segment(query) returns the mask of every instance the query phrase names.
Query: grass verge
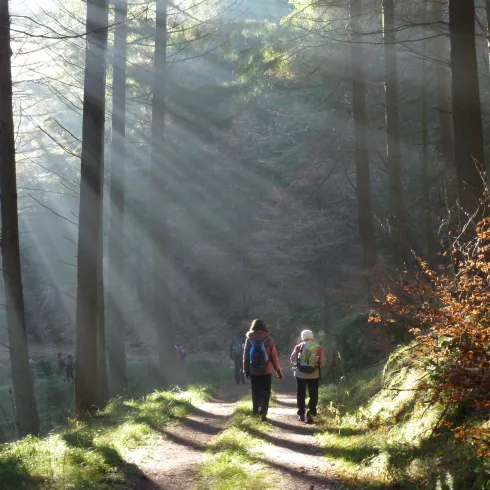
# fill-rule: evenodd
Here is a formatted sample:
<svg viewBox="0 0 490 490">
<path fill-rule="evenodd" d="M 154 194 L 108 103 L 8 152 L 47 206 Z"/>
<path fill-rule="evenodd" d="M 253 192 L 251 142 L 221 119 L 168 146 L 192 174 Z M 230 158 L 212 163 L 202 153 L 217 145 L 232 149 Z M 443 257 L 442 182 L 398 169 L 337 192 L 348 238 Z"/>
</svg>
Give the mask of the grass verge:
<svg viewBox="0 0 490 490">
<path fill-rule="evenodd" d="M 178 390 L 158 391 L 136 400 L 117 399 L 110 402 L 107 408 L 85 422 L 71 421 L 68 427 L 41 438 L 28 437 L 16 442 L 5 444 L 0 448 L 0 489 L 6 490 L 38 488 L 43 489 L 101 489 L 126 488 L 125 483 L 141 475 L 137 467 L 128 463 L 127 458 L 130 452 L 140 446 L 152 446 L 161 436 L 160 432 L 168 422 L 177 417 L 183 417 L 191 411 L 193 405 L 201 401 L 209 395 L 205 388 L 190 388 L 185 391 Z"/>
<path fill-rule="evenodd" d="M 428 408 L 422 403 L 421 393 L 414 389 L 420 373 L 409 367 L 399 366 L 388 375 L 379 367 L 351 374 L 339 384 L 326 385 L 321 390 L 321 401 L 320 420 L 322 432 L 319 437 L 339 477 L 349 488 L 398 489 L 482 490 L 490 488 L 490 462 L 477 457 L 476 448 L 455 438 L 450 430 L 435 430 L 442 412 L 441 406 Z M 473 418 L 473 424 L 489 424 L 481 419 Z"/>
<path fill-rule="evenodd" d="M 67 422 L 73 414 L 73 382 L 69 382 L 56 373 L 56 358 L 39 358 L 34 361 L 35 391 L 39 416 L 41 424 L 41 434 L 46 435 L 67 426 Z M 205 385 L 211 390 L 216 390 L 225 381 L 233 378 L 233 370 L 231 366 L 191 359 L 182 365 L 181 379 L 173 381 L 183 389 L 187 386 Z M 162 390 L 169 389 L 168 385 L 162 384 L 159 367 L 154 359 L 130 358 L 127 363 L 128 393 L 131 398 L 139 398 L 158 389 Z M 0 443 L 16 440 L 16 431 L 10 375 L 10 366 L 5 363 L 0 363 Z"/>
<path fill-rule="evenodd" d="M 251 415 L 252 409 L 251 400 L 247 397 L 237 404 L 233 415 L 223 431 L 214 438 L 209 445 L 207 457 L 198 474 L 197 490 L 271 490 L 277 488 L 276 480 L 270 470 L 265 465 L 258 462 L 257 458 L 260 454 L 259 445 L 264 444 L 262 440 L 253 435 L 253 433 L 267 431 L 269 424 L 260 421 L 260 419 Z"/>
</svg>

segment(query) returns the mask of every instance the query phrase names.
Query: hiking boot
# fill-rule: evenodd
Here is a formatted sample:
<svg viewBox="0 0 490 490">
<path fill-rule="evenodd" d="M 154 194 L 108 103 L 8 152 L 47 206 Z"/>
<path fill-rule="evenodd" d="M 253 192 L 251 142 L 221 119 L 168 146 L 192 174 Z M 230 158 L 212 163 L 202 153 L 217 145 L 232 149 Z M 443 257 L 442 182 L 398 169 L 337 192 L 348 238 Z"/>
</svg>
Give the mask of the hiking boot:
<svg viewBox="0 0 490 490">
<path fill-rule="evenodd" d="M 309 424 L 313 423 L 313 418 L 311 414 L 309 412 L 306 417 L 306 422 Z"/>
<path fill-rule="evenodd" d="M 265 421 L 263 422 L 267 421 L 267 414 L 263 413 L 265 414 L 261 414 L 261 421 Z"/>
<path fill-rule="evenodd" d="M 313 417 L 315 417 L 319 414 L 317 414 L 317 410 L 316 409 L 314 410 L 309 410 L 308 413 L 310 415 Z"/>
<path fill-rule="evenodd" d="M 299 421 L 304 422 L 305 422 L 306 418 L 305 420 L 305 415 L 303 414 L 299 414 L 298 419 Z"/>
</svg>

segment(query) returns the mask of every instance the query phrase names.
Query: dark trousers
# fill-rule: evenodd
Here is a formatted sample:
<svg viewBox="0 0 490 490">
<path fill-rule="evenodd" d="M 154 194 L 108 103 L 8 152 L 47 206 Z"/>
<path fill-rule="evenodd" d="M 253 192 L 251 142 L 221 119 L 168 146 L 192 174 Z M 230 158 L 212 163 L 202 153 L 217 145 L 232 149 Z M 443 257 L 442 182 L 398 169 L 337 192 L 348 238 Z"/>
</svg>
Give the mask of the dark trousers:
<svg viewBox="0 0 490 490">
<path fill-rule="evenodd" d="M 318 401 L 319 378 L 313 379 L 304 379 L 296 378 L 297 388 L 297 397 L 298 415 L 305 415 L 306 401 L 306 391 L 308 387 L 309 398 L 308 409 L 312 414 L 316 414 Z"/>
<path fill-rule="evenodd" d="M 261 414 L 266 415 L 268 411 L 270 398 L 271 394 L 271 390 L 272 374 L 266 374 L 264 375 L 250 375 L 251 383 L 252 394 L 253 408 L 253 413 L 256 414 L 260 413 Z"/>
<path fill-rule="evenodd" d="M 235 379 L 237 384 L 240 384 L 240 382 L 245 383 L 245 377 L 243 369 L 243 360 L 242 358 L 238 358 L 234 360 L 235 366 Z"/>
</svg>

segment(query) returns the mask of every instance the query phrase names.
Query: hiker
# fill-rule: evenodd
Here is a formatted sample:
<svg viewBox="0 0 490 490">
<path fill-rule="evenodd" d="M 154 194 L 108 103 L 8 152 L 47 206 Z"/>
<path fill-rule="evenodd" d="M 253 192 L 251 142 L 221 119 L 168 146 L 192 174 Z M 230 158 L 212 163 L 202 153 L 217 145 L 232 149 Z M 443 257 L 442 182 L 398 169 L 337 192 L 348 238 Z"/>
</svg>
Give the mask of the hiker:
<svg viewBox="0 0 490 490">
<path fill-rule="evenodd" d="M 174 344 L 174 348 L 175 350 L 176 356 L 180 361 L 184 361 L 184 358 L 185 360 L 187 354 L 185 350 L 182 345 L 178 344 Z"/>
<path fill-rule="evenodd" d="M 66 377 L 67 381 L 74 380 L 75 364 L 74 360 L 73 355 L 69 354 L 67 358 L 66 369 Z"/>
<path fill-rule="evenodd" d="M 313 423 L 313 417 L 317 415 L 318 393 L 321 374 L 321 367 L 325 366 L 327 361 L 325 353 L 321 346 L 315 343 L 312 330 L 304 330 L 301 334 L 302 342 L 295 347 L 290 358 L 291 362 L 294 366 L 294 370 L 297 386 L 297 395 L 298 419 L 304 422 Z M 309 397 L 308 410 L 306 414 L 306 389 L 308 388 Z"/>
<path fill-rule="evenodd" d="M 267 327 L 264 321 L 260 319 L 257 319 L 252 322 L 245 345 L 243 359 L 243 367 L 246 377 L 251 379 L 251 383 L 253 406 L 253 414 L 258 415 L 265 421 L 267 417 L 268 410 L 271 393 L 272 371 L 275 370 L 280 381 L 284 378 L 273 339 L 269 336 Z"/>
<path fill-rule="evenodd" d="M 237 384 L 244 383 L 246 382 L 245 377 L 243 366 L 243 356 L 245 344 L 245 335 L 242 331 L 238 331 L 237 335 L 232 341 L 230 345 L 230 360 L 234 361 L 235 367 L 235 379 Z"/>
<path fill-rule="evenodd" d="M 61 352 L 58 352 L 57 357 L 57 367 L 56 371 L 59 376 L 63 376 L 65 373 L 66 365 L 65 361 L 62 356 Z"/>
</svg>

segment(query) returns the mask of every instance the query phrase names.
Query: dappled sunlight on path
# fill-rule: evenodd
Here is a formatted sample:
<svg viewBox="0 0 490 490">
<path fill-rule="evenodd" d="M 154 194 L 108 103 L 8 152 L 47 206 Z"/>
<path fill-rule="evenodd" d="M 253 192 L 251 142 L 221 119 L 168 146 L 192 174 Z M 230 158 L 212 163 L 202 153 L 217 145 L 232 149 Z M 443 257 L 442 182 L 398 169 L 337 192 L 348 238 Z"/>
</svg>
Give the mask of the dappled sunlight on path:
<svg viewBox="0 0 490 490">
<path fill-rule="evenodd" d="M 169 425 L 162 429 L 154 428 L 160 432 L 161 437 L 156 446 L 148 447 L 139 449 L 132 454 L 131 461 L 139 466 L 147 479 L 141 479 L 134 485 L 137 490 L 151 490 L 155 489 L 172 490 L 189 490 L 194 487 L 196 474 L 204 459 L 204 453 L 212 437 L 219 433 L 233 412 L 236 401 L 243 397 L 249 388 L 248 385 L 230 385 L 220 391 L 214 399 L 202 403 L 187 417 L 176 420 L 176 424 Z"/>
<path fill-rule="evenodd" d="M 206 457 L 206 451 L 211 440 L 224 429 L 234 412 L 237 403 L 249 390 L 249 385 L 235 385 L 229 384 L 223 388 L 215 398 L 199 405 L 188 417 L 177 419 L 175 424 L 169 425 L 162 429 L 155 428 L 161 433 L 161 439 L 153 446 L 139 449 L 132 453 L 131 463 L 138 465 L 143 474 L 133 487 L 139 490 L 190 490 L 195 487 L 198 472 Z M 293 383 L 290 378 L 280 388 L 280 392 L 274 396 L 274 400 L 269 411 L 269 422 L 265 431 L 248 428 L 248 432 L 261 442 L 250 454 L 252 460 L 270 469 L 276 475 L 274 489 L 315 490 L 336 490 L 342 487 L 338 481 L 331 465 L 325 456 L 325 451 L 316 440 L 315 426 L 302 423 L 297 420 L 295 395 L 293 391 Z"/>
<path fill-rule="evenodd" d="M 307 425 L 297 421 L 295 395 L 288 393 L 278 393 L 275 398 L 274 406 L 269 409 L 269 417 L 273 430 L 265 433 L 253 434 L 264 442 L 260 449 L 263 455 L 259 458 L 261 462 L 278 471 L 280 479 L 279 488 L 301 490 L 319 490 L 334 489 L 339 488 L 332 466 L 324 456 L 325 452 L 316 441 L 314 425 Z"/>
</svg>

